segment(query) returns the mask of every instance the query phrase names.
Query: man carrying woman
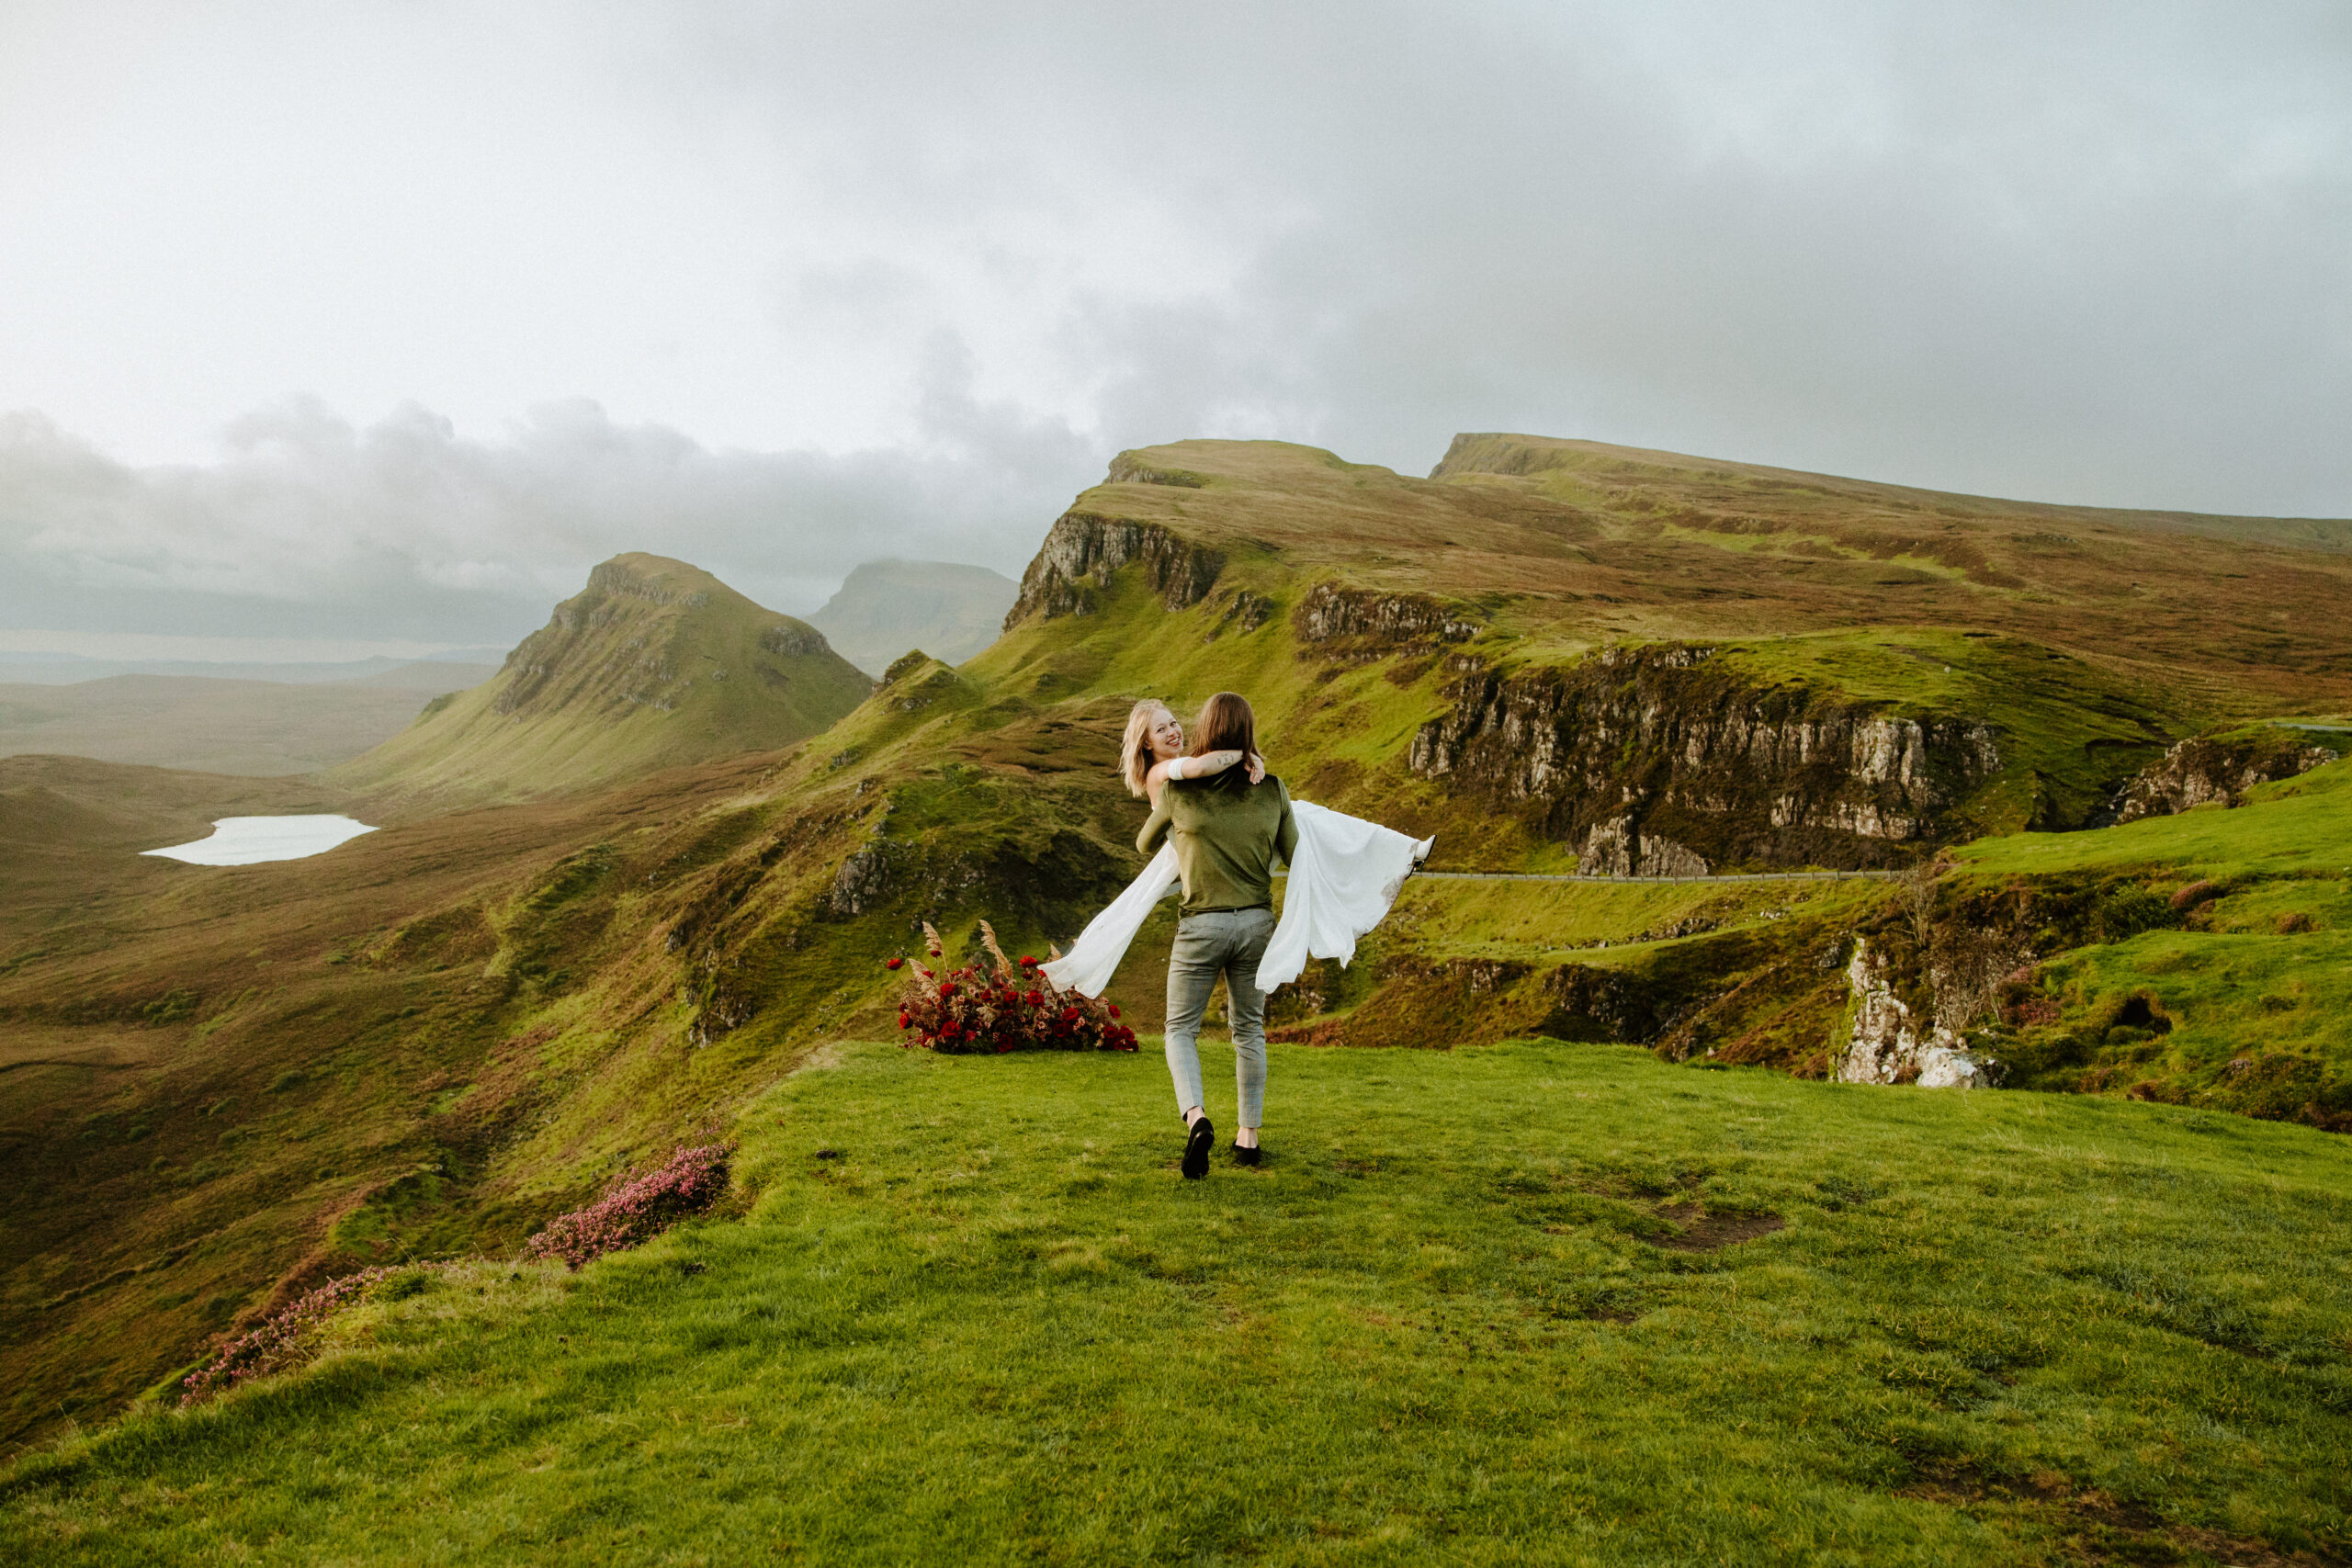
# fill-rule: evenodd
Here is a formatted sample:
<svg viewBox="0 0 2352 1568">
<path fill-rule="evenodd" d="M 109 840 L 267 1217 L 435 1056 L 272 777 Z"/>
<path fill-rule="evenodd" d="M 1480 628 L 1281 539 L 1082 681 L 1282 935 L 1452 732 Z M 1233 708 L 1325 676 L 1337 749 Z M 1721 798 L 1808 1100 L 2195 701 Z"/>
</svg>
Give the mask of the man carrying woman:
<svg viewBox="0 0 2352 1568">
<path fill-rule="evenodd" d="M 1237 1163 L 1258 1166 L 1267 1055 L 1263 1019 L 1268 993 L 1296 979 L 1311 958 L 1350 962 L 1360 937 L 1380 923 L 1432 843 L 1306 801 L 1293 802 L 1281 779 L 1265 774 L 1250 704 L 1235 693 L 1219 693 L 1204 705 L 1188 750 L 1182 728 L 1163 702 L 1148 697 L 1134 704 L 1118 768 L 1131 793 L 1151 802 L 1151 815 L 1136 841 L 1149 862 L 1125 891 L 1091 920 L 1068 953 L 1044 966 L 1055 985 L 1100 997 L 1157 901 L 1182 883 L 1182 915 L 1167 976 L 1166 1057 L 1187 1134 L 1182 1169 L 1189 1179 L 1205 1176 L 1216 1133 L 1205 1112 L 1196 1038 L 1217 978 L 1225 978 L 1236 1058 L 1238 1130 L 1233 1146 Z M 1290 867 L 1281 918 L 1272 911 L 1272 871 L 1278 859 Z"/>
<path fill-rule="evenodd" d="M 1287 791 L 1279 776 L 1250 777 L 1250 772 L 1230 764 L 1208 778 L 1186 777 L 1180 758 L 1136 840 L 1138 852 L 1152 856 L 1164 838 L 1172 846 L 1183 886 L 1182 914 L 1169 964 L 1164 1049 L 1181 1111 L 1189 1127 L 1182 1169 L 1188 1179 L 1205 1176 L 1216 1132 L 1205 1111 L 1196 1036 L 1217 978 L 1226 979 L 1237 1077 L 1236 1161 L 1257 1165 L 1266 1067 L 1265 993 L 1259 988 L 1257 974 L 1276 925 L 1272 906 L 1272 874 L 1277 858 L 1287 863 L 1296 853 L 1297 829 Z M 1256 755 L 1253 710 L 1243 697 L 1220 692 L 1204 706 L 1192 753 Z"/>
</svg>

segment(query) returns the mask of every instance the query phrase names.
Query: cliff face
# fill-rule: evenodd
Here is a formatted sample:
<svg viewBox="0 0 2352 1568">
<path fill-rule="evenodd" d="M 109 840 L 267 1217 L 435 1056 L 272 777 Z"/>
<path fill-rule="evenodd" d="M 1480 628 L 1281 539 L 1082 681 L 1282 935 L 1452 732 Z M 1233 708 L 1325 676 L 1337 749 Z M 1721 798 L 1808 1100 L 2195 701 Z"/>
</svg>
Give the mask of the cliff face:
<svg viewBox="0 0 2352 1568">
<path fill-rule="evenodd" d="M 1967 1040 L 1937 1021 L 1917 1019 L 1887 981 L 1884 962 L 1872 953 L 1866 941 L 1858 939 L 1846 973 L 1853 999 L 1851 1030 L 1832 1075 L 1838 1082 L 1881 1084 L 1916 1084 L 1923 1088 L 1969 1088 L 1985 1081 L 1983 1066 L 1969 1051 Z"/>
<path fill-rule="evenodd" d="M 1430 596 L 1415 593 L 1385 593 L 1346 588 L 1327 581 L 1304 594 L 1292 613 L 1292 626 L 1301 642 L 1329 657 L 1370 658 L 1400 652 L 1429 651 L 1475 637 L 1481 628 L 1469 615 Z"/>
<path fill-rule="evenodd" d="M 2132 779 L 2118 795 L 2105 820 L 2112 824 L 2177 813 L 2212 801 L 2233 806 L 2245 790 L 2261 784 L 2294 776 L 2335 760 L 2337 752 L 2294 733 L 2265 728 L 2249 735 L 2231 737 L 2196 737 L 2171 747 L 2163 759 Z"/>
<path fill-rule="evenodd" d="M 1099 595 L 1115 571 L 1134 561 L 1141 564 L 1152 590 L 1169 611 L 1187 609 L 1206 596 L 1224 566 L 1222 554 L 1182 538 L 1159 525 L 1072 511 L 1058 518 L 1023 574 L 1019 595 L 1003 624 L 1007 630 L 1031 618 L 1092 614 Z"/>
<path fill-rule="evenodd" d="M 1731 863 L 1862 868 L 1903 863 L 1946 832 L 1949 807 L 2001 763 L 1988 728 L 1977 723 L 1899 717 L 1797 688 L 1755 686 L 1703 647 L 1662 645 L 1604 652 L 1576 665 L 1503 676 L 1473 665 L 1451 689 L 1454 711 L 1422 726 L 1408 754 L 1411 771 L 1498 808 L 1520 813 L 1544 837 L 1578 845 L 1589 874 L 1697 875 Z"/>
</svg>

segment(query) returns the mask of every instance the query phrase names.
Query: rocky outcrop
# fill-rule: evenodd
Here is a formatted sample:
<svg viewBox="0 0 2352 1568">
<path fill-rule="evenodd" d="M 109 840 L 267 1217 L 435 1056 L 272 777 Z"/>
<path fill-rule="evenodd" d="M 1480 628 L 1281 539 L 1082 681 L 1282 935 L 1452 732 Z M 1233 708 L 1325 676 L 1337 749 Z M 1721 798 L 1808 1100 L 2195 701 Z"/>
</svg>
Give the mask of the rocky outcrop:
<svg viewBox="0 0 2352 1568">
<path fill-rule="evenodd" d="M 1222 607 L 1203 640 L 1212 641 L 1230 631 L 1245 635 L 1256 631 L 1271 618 L 1274 608 L 1272 601 L 1249 589 L 1238 589 L 1223 597 Z"/>
<path fill-rule="evenodd" d="M 636 600 L 658 605 L 674 605 L 689 609 L 705 607 L 712 599 L 707 590 L 666 588 L 661 582 L 632 569 L 625 558 L 615 558 L 593 568 L 588 580 L 588 592 Z"/>
<path fill-rule="evenodd" d="M 1578 863 L 1578 874 L 1631 877 L 1704 876 L 1711 869 L 1705 859 L 1673 840 L 1657 834 L 1642 835 L 1630 816 L 1597 825 L 1590 829 Z"/>
<path fill-rule="evenodd" d="M 1301 642 L 1328 654 L 1368 658 L 1406 651 L 1428 651 L 1473 637 L 1482 627 L 1459 609 L 1426 594 L 1385 592 L 1348 588 L 1328 581 L 1310 589 L 1292 611 L 1292 626 Z"/>
<path fill-rule="evenodd" d="M 893 712 L 914 713 L 969 694 L 965 682 L 950 667 L 916 649 L 896 660 L 888 668 L 876 695 Z"/>
<path fill-rule="evenodd" d="M 1695 874 L 1728 863 L 1815 863 L 1850 869 L 1903 864 L 1947 831 L 1950 807 L 2001 765 L 1989 728 L 1968 720 L 1904 717 L 1798 686 L 1757 684 L 1705 647 L 1668 644 L 1604 651 L 1577 664 L 1506 675 L 1474 666 L 1448 690 L 1454 710 L 1421 727 L 1408 757 L 1411 772 L 1526 819 L 1543 836 L 1580 845 L 1588 868 L 1613 874 Z"/>
<path fill-rule="evenodd" d="M 1866 941 L 1857 939 L 1846 973 L 1853 1000 L 1853 1021 L 1849 1040 L 1831 1075 L 1838 1082 L 1916 1085 L 1923 1088 L 1973 1087 L 1987 1084 L 1986 1064 L 1970 1052 L 1964 1038 L 1938 1023 L 1922 1024 L 1886 980 L 1883 962 L 1872 954 Z"/>
<path fill-rule="evenodd" d="M 840 865 L 827 897 L 829 911 L 838 918 L 853 918 L 886 902 L 896 890 L 892 872 L 894 857 L 900 852 L 890 841 L 877 837 L 847 856 Z"/>
<path fill-rule="evenodd" d="M 2133 777 L 2119 792 L 2101 825 L 2174 814 L 2212 802 L 2233 807 L 2253 786 L 2296 775 L 2336 760 L 2337 752 L 2292 731 L 2266 728 L 2233 737 L 2196 737 L 2171 747 L 2163 759 Z"/>
<path fill-rule="evenodd" d="M 760 646 L 767 651 L 785 657 L 805 657 L 831 652 L 828 640 L 814 628 L 797 621 L 783 622 L 769 627 L 761 634 Z"/>
<path fill-rule="evenodd" d="M 1006 630 L 1033 618 L 1093 614 L 1099 595 L 1117 571 L 1132 563 L 1139 564 L 1150 587 L 1169 611 L 1186 609 L 1205 597 L 1224 566 L 1221 553 L 1182 538 L 1159 525 L 1072 511 L 1057 521 L 1023 576 L 1019 596 L 1003 622 Z"/>
</svg>

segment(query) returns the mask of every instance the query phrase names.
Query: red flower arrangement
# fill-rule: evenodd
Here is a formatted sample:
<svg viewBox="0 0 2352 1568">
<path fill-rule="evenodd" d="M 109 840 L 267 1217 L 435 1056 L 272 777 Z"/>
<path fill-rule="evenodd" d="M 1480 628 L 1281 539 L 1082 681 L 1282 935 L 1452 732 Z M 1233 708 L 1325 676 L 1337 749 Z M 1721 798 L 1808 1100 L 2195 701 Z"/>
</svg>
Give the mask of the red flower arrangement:
<svg viewBox="0 0 2352 1568">
<path fill-rule="evenodd" d="M 911 1036 L 901 1043 L 951 1054 L 1005 1053 L 1018 1049 L 1136 1051 L 1136 1032 L 1119 1021 L 1118 1008 L 1055 985 L 1035 957 L 1024 954 L 1016 964 L 1005 956 L 989 922 L 981 921 L 978 929 L 990 963 L 986 968 L 977 962 L 947 969 L 943 941 L 928 922 L 923 926 L 928 953 L 944 974 L 916 962 L 900 1002 L 899 1027 Z M 902 961 L 893 957 L 885 966 L 896 970 Z"/>
</svg>

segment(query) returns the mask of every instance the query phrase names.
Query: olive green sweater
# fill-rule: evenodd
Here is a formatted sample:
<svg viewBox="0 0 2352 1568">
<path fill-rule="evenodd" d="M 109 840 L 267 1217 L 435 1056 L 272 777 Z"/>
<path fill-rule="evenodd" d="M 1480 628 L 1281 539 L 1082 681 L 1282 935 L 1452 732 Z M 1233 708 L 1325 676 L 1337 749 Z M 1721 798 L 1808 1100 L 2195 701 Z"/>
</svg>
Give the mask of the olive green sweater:
<svg viewBox="0 0 2352 1568">
<path fill-rule="evenodd" d="M 1220 779 L 1170 780 L 1163 785 L 1159 802 L 1136 840 L 1139 852 L 1153 854 L 1164 836 L 1173 844 L 1184 886 L 1183 914 L 1272 907 L 1272 873 L 1277 858 L 1286 863 L 1295 853 L 1297 834 L 1290 800 L 1280 778 L 1270 776 L 1255 785 L 1222 786 Z"/>
</svg>

